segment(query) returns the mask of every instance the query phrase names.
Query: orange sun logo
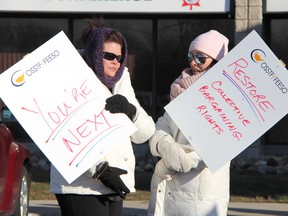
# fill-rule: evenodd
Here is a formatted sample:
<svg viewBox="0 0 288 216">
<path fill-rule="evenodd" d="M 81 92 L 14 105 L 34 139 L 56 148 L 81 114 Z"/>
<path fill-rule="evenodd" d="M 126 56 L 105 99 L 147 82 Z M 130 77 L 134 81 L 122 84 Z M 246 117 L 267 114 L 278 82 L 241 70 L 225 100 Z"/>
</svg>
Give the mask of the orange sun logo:
<svg viewBox="0 0 288 216">
<path fill-rule="evenodd" d="M 190 8 L 191 11 L 192 9 L 192 7 L 195 6 L 200 6 L 200 0 L 183 0 L 183 2 L 182 7 L 187 6 L 191 7 Z"/>
</svg>

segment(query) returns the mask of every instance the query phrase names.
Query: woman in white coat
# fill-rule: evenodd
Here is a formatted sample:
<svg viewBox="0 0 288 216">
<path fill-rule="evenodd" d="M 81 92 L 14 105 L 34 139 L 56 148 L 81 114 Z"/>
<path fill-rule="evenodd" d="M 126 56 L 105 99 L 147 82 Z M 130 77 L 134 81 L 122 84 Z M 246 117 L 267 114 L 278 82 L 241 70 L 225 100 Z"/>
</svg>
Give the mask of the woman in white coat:
<svg viewBox="0 0 288 216">
<path fill-rule="evenodd" d="M 153 155 L 161 157 L 155 168 L 151 183 L 151 197 L 148 208 L 148 215 L 165 216 L 226 216 L 228 207 L 229 197 L 229 163 L 213 174 L 201 159 L 193 148 L 167 113 L 158 119 L 156 126 L 156 131 L 149 141 L 150 149 Z M 183 92 L 206 72 L 218 61 L 228 53 L 228 39 L 217 31 L 212 30 L 200 35 L 191 42 L 188 52 L 189 67 L 182 72 L 181 76 L 177 78 L 171 86 L 170 97 L 173 99 Z"/>
<path fill-rule="evenodd" d="M 83 33 L 84 51 L 82 56 L 98 78 L 107 88 L 111 92 L 113 96 L 107 99 L 105 109 L 113 113 L 123 113 L 128 116 L 138 129 L 135 133 L 121 141 L 118 148 L 116 148 L 103 158 L 102 162 L 92 167 L 70 184 L 68 183 L 52 164 L 51 170 L 50 191 L 55 194 L 61 209 L 62 216 L 90 216 L 94 215 L 109 216 L 119 216 L 122 214 L 123 200 L 128 192 L 135 192 L 134 184 L 135 186 L 134 178 L 135 158 L 131 142 L 138 144 L 144 143 L 152 136 L 155 131 L 155 125 L 152 119 L 140 105 L 135 96 L 134 90 L 131 84 L 130 75 L 127 68 L 125 67 L 128 53 L 126 41 L 120 32 L 107 27 L 99 27 L 99 23 L 95 22 L 89 22 Z"/>
</svg>

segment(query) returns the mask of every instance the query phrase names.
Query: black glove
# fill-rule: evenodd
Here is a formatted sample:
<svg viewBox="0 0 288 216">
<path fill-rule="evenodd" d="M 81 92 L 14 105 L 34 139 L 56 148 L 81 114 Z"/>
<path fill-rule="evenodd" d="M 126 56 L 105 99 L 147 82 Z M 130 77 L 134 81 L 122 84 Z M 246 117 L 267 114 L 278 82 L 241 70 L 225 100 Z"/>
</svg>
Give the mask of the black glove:
<svg viewBox="0 0 288 216">
<path fill-rule="evenodd" d="M 126 114 L 129 118 L 132 121 L 136 113 L 136 109 L 134 105 L 128 102 L 128 100 L 123 96 L 119 94 L 116 94 L 106 99 L 106 102 L 105 109 L 110 111 L 110 113 L 122 113 Z"/>
<path fill-rule="evenodd" d="M 117 193 L 121 198 L 125 199 L 126 195 L 126 193 L 130 193 L 130 191 L 123 182 L 120 177 L 120 175 L 125 174 L 127 174 L 127 171 L 116 167 L 110 167 L 108 164 L 108 162 L 104 162 L 103 165 L 101 165 L 100 169 L 94 174 L 92 178 L 96 179 L 95 178 L 100 180 L 104 185 Z"/>
</svg>

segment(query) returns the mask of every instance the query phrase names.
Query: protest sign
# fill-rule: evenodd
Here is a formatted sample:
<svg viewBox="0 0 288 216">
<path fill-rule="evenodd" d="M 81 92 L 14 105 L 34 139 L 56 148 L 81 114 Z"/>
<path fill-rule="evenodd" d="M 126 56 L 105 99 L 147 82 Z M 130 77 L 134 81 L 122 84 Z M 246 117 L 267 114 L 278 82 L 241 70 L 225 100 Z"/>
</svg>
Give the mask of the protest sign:
<svg viewBox="0 0 288 216">
<path fill-rule="evenodd" d="M 206 164 L 210 170 L 215 171 L 231 160 L 240 153 L 257 139 L 288 113 L 288 72 L 278 59 L 255 31 L 253 31 L 235 47 L 220 61 L 185 91 L 164 108 L 180 129 L 186 138 Z"/>
<path fill-rule="evenodd" d="M 16 118 L 33 140 L 68 182 L 69 184 L 98 161 L 117 145 L 119 147 L 121 139 L 127 139 L 137 129 L 125 114 L 112 114 L 104 109 L 106 98 L 112 96 L 109 91 L 97 78 L 93 72 L 88 66 L 63 32 L 60 32 L 51 39 L 0 75 L 0 96 Z"/>
</svg>

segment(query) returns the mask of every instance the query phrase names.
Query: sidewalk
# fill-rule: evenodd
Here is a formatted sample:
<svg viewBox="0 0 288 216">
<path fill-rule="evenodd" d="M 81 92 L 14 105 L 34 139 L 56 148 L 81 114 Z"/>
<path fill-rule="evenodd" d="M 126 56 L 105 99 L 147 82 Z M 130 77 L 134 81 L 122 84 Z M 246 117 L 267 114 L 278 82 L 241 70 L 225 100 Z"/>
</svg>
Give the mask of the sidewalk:
<svg viewBox="0 0 288 216">
<path fill-rule="evenodd" d="M 230 203 L 229 205 L 228 216 L 288 216 L 288 204 L 272 203 Z M 60 210 L 56 200 L 30 200 L 30 207 L 29 216 L 60 216 Z M 148 205 L 148 201 L 124 201 L 124 205 L 123 216 L 146 216 L 146 209 Z"/>
</svg>

